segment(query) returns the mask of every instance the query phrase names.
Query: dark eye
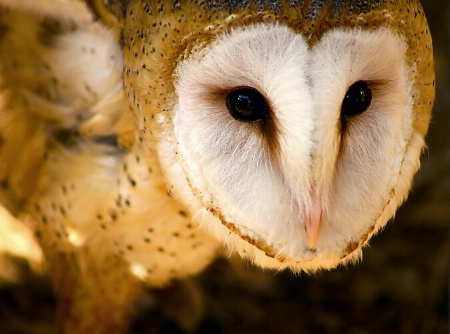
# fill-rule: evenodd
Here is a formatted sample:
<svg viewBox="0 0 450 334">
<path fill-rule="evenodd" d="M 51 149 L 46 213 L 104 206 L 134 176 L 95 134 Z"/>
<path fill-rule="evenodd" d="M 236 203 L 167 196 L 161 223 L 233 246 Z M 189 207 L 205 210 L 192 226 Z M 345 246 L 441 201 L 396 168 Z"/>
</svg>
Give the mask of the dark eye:
<svg viewBox="0 0 450 334">
<path fill-rule="evenodd" d="M 233 118 L 240 121 L 247 122 L 253 122 L 265 119 L 267 116 L 267 112 L 268 108 L 267 103 L 264 97 L 256 90 L 252 88 L 248 87 L 244 87 L 233 90 L 229 93 L 226 98 L 226 103 L 228 110 Z"/>
<path fill-rule="evenodd" d="M 367 83 L 363 81 L 358 81 L 349 87 L 346 93 L 342 104 L 341 111 L 341 116 L 354 116 L 362 113 L 367 110 L 371 103 L 372 99 L 372 93 Z"/>
</svg>

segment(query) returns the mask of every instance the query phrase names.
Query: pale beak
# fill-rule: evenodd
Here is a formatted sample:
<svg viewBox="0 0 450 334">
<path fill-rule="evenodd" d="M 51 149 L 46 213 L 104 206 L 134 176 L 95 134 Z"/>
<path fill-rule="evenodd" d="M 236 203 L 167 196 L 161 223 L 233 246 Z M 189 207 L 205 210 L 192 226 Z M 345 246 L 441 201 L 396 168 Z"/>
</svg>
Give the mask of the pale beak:
<svg viewBox="0 0 450 334">
<path fill-rule="evenodd" d="M 314 249 L 321 232 L 323 216 L 323 211 L 322 207 L 321 202 L 317 196 L 313 194 L 312 199 L 312 205 L 307 215 L 307 218 L 305 223 L 305 227 L 307 239 L 308 249 Z"/>
</svg>

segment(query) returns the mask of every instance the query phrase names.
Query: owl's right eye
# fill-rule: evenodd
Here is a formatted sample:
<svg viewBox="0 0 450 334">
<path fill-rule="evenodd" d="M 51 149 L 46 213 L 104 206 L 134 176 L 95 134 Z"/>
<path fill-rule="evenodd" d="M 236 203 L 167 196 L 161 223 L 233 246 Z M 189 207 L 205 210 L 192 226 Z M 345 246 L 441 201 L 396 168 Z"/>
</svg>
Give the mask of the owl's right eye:
<svg viewBox="0 0 450 334">
<path fill-rule="evenodd" d="M 229 93 L 226 98 L 226 104 L 229 112 L 234 119 L 244 122 L 254 122 L 266 119 L 268 112 L 268 106 L 266 101 L 263 95 L 256 90 L 250 87 L 242 87 L 234 90 Z"/>
</svg>

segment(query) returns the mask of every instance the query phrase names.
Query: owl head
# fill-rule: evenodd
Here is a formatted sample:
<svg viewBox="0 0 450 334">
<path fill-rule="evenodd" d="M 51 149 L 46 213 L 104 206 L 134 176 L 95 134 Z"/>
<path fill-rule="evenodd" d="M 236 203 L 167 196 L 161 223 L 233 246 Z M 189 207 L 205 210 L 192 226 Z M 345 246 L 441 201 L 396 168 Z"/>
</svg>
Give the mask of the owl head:
<svg viewBox="0 0 450 334">
<path fill-rule="evenodd" d="M 132 0 L 128 6 L 123 34 L 126 91 L 139 129 L 138 142 L 155 149 L 164 171 L 169 192 L 186 206 L 200 227 L 212 233 L 232 249 L 263 267 L 313 271 L 357 259 L 370 238 L 385 225 L 408 194 L 413 175 L 417 171 L 434 97 L 434 77 L 431 40 L 426 20 L 418 1 L 264 1 L 177 1 L 170 3 L 145 0 Z"/>
</svg>

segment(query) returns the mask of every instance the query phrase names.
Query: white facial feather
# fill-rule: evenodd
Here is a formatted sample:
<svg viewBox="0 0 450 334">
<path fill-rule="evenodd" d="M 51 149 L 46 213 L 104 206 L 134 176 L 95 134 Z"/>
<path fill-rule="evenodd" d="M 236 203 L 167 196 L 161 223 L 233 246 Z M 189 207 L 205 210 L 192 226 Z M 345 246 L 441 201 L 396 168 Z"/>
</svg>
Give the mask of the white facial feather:
<svg viewBox="0 0 450 334">
<path fill-rule="evenodd" d="M 305 42 L 287 29 L 281 27 L 275 30 L 261 26 L 262 29 L 245 30 L 220 40 L 210 48 L 210 52 L 201 59 L 189 61 L 179 69 L 179 83 L 178 88 L 179 103 L 174 122 L 181 153 L 186 160 L 187 169 L 197 164 L 200 172 L 188 173 L 202 180 L 193 183 L 202 193 L 206 206 L 214 210 L 215 206 L 228 209 L 222 210 L 223 218 L 230 219 L 249 237 L 259 239 L 261 235 L 276 235 L 288 233 L 294 238 L 301 235 L 295 231 L 295 221 L 290 222 L 293 216 L 302 217 L 295 203 L 284 190 L 291 181 L 287 177 L 306 182 L 310 176 L 310 167 L 307 157 L 311 149 L 310 144 L 306 140 L 312 130 L 311 100 L 305 74 L 307 47 Z M 280 166 L 275 156 L 271 156 L 263 138 L 256 133 L 254 126 L 237 122 L 230 116 L 221 99 L 214 99 L 209 103 L 210 96 L 239 86 L 250 86 L 262 92 L 270 102 L 276 113 L 280 109 L 280 139 L 286 144 L 281 146 L 282 161 Z M 298 162 L 291 175 L 285 175 L 279 170 L 290 163 L 292 157 Z M 286 122 L 282 123 L 282 118 L 289 119 L 289 114 L 296 115 L 295 127 Z M 199 102 L 206 107 L 200 113 L 198 109 Z M 286 64 L 281 76 L 279 64 Z M 295 113 L 298 107 L 306 113 Z M 208 99 L 198 101 L 203 95 Z M 276 224 L 281 220 L 288 224 Z M 195 126 L 196 132 L 190 131 Z"/>
<path fill-rule="evenodd" d="M 160 155 L 171 177 L 179 180 L 175 186 L 194 211 L 205 207 L 223 222 L 207 214 L 202 223 L 225 239 L 244 256 L 252 257 L 261 266 L 283 267 L 287 264 L 304 270 L 334 266 L 355 249 L 354 244 L 365 243 L 367 236 L 386 224 L 383 209 L 400 205 L 393 196 L 398 192 L 406 196 L 407 188 L 396 186 L 402 162 L 401 157 L 411 137 L 411 104 L 406 66 L 404 60 L 406 47 L 403 40 L 387 29 L 371 31 L 336 29 L 327 33 L 310 49 L 303 38 L 284 27 L 266 24 L 236 29 L 216 40 L 206 51 L 183 62 L 176 70 L 176 90 L 178 101 L 174 114 L 177 159 L 182 168 L 174 167 L 177 163 L 167 146 L 160 146 Z M 276 129 L 275 133 L 276 147 L 272 150 L 255 125 L 237 121 L 230 116 L 225 103 L 226 92 L 243 85 L 257 89 L 269 102 Z M 368 81 L 373 94 L 371 106 L 366 112 L 347 121 L 342 131 L 340 111 L 343 99 L 348 87 L 358 81 Z M 314 248 L 307 245 L 306 224 L 311 219 L 322 219 L 320 234 Z M 181 171 L 186 174 L 189 183 L 182 181 Z M 237 234 L 225 238 L 230 233 L 221 223 Z M 193 195 L 186 196 L 191 186 Z M 350 258 L 360 255 L 357 251 Z M 275 257 L 278 262 L 266 257 Z"/>
<path fill-rule="evenodd" d="M 324 228 L 321 241 L 328 243 L 332 240 L 340 248 L 351 240 L 355 243 L 372 226 L 391 196 L 390 193 L 395 185 L 396 177 L 399 173 L 399 162 L 412 133 L 404 128 L 412 128 L 411 123 L 412 103 L 409 96 L 410 87 L 407 76 L 408 72 L 404 60 L 406 47 L 404 42 L 385 28 L 373 33 L 358 31 L 331 31 L 314 48 L 311 76 L 313 84 L 317 119 L 316 125 L 318 160 L 316 165 L 320 174 L 326 175 L 328 171 L 333 171 L 326 183 L 332 184 L 324 227 L 328 224 L 329 229 Z M 330 131 L 329 126 L 339 122 L 340 104 L 348 87 L 358 80 L 371 82 L 373 97 L 370 108 L 364 113 L 349 121 L 340 139 L 340 152 L 333 152 L 334 142 L 339 141 L 338 128 Z M 329 161 L 337 158 L 336 165 Z"/>
</svg>

